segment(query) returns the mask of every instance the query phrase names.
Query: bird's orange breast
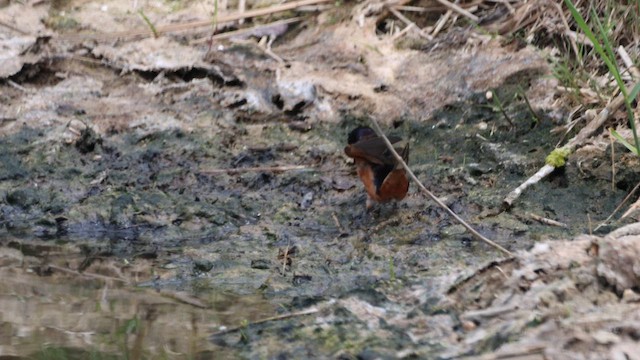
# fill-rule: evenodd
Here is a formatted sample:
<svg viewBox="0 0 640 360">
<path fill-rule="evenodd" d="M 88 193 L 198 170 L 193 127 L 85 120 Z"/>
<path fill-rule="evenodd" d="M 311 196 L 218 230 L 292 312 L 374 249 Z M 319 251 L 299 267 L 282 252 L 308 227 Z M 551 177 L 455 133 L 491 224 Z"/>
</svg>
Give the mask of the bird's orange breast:
<svg viewBox="0 0 640 360">
<path fill-rule="evenodd" d="M 390 172 L 382 179 L 377 179 L 372 164 L 365 160 L 361 159 L 355 159 L 357 169 L 357 173 L 363 184 L 367 193 L 371 199 L 377 202 L 387 202 L 393 200 L 402 200 L 406 196 L 409 186 L 409 182 L 404 169 L 396 169 Z M 376 183 L 381 183 L 381 186 L 376 186 Z"/>
</svg>

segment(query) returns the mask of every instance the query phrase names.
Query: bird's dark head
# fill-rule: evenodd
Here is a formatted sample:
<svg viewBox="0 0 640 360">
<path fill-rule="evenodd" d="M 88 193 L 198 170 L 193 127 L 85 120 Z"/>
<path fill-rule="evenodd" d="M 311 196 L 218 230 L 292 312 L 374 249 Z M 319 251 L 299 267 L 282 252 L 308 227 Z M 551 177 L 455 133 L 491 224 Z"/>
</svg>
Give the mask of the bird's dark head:
<svg viewBox="0 0 640 360">
<path fill-rule="evenodd" d="M 353 144 L 364 139 L 373 137 L 377 136 L 374 130 L 369 127 L 365 127 L 361 126 L 356 128 L 349 133 L 348 138 L 348 144 Z"/>
</svg>

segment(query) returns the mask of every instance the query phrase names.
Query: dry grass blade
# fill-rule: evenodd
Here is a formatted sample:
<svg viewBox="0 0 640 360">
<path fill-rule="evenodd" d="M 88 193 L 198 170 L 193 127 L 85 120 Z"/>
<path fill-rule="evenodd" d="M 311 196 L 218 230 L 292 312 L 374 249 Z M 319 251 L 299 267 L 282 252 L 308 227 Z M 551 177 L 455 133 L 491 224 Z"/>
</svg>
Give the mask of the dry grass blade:
<svg viewBox="0 0 640 360">
<path fill-rule="evenodd" d="M 412 180 L 421 190 L 425 194 L 434 201 L 465 228 L 475 237 L 498 250 L 511 257 L 515 257 L 515 255 L 500 245 L 485 237 L 477 231 L 463 219 L 459 216 L 425 187 L 416 176 L 399 154 L 395 150 L 389 139 L 385 136 L 376 120 L 372 118 L 371 122 L 375 130 L 384 141 L 388 149 L 393 155 L 396 160 L 404 169 Z"/>
<path fill-rule="evenodd" d="M 453 11 L 449 10 L 444 14 L 444 15 L 440 17 L 431 35 L 435 37 L 442 30 L 444 26 L 451 16 Z"/>
<path fill-rule="evenodd" d="M 626 50 L 623 46 L 619 46 L 618 49 L 617 49 L 621 59 L 633 77 L 634 80 L 636 81 L 640 80 L 640 71 L 634 64 L 634 63 Z"/>
</svg>

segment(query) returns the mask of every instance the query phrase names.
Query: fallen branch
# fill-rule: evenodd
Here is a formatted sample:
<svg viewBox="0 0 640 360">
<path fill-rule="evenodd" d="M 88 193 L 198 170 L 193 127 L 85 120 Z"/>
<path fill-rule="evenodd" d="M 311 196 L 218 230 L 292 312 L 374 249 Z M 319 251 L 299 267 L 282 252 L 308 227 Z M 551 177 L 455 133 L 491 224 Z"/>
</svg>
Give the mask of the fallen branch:
<svg viewBox="0 0 640 360">
<path fill-rule="evenodd" d="M 555 167 L 546 164 L 540 169 L 532 176 L 506 196 L 502 203 L 508 208 L 512 206 L 512 205 L 520 196 L 527 188 L 537 183 L 548 175 L 555 170 Z"/>
<path fill-rule="evenodd" d="M 376 120 L 372 118 L 371 122 L 375 130 L 384 141 L 388 149 L 393 155 L 398 163 L 401 164 L 404 169 L 408 174 L 411 179 L 421 190 L 425 194 L 434 201 L 465 228 L 475 237 L 498 250 L 511 257 L 515 257 L 515 255 L 500 245 L 485 237 L 472 227 L 425 187 L 416 176 L 399 154 L 398 154 L 389 140 L 384 134 Z"/>
<path fill-rule="evenodd" d="M 575 151 L 577 147 L 581 145 L 599 129 L 610 117 L 614 112 L 624 104 L 624 95 L 621 93 L 599 112 L 597 116 L 574 137 L 568 141 L 566 145 L 561 148 L 566 152 L 567 157 Z M 556 168 L 546 163 L 541 169 L 505 197 L 503 201 L 504 208 L 510 208 L 513 204 L 527 188 L 537 183 L 551 173 Z"/>
</svg>

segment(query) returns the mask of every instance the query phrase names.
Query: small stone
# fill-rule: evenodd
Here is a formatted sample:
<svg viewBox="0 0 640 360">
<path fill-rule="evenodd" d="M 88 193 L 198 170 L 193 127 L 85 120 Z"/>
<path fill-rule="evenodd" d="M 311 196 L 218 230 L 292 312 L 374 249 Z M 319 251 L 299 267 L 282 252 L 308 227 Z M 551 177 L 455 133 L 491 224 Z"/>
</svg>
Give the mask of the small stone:
<svg viewBox="0 0 640 360">
<path fill-rule="evenodd" d="M 300 204 L 300 207 L 305 210 L 309 208 L 312 205 L 314 196 L 314 192 L 307 192 L 303 197 L 303 198 Z"/>
<path fill-rule="evenodd" d="M 640 294 L 637 293 L 631 289 L 626 289 L 623 291 L 622 298 L 622 302 L 627 303 L 635 303 L 640 302 Z"/>
<path fill-rule="evenodd" d="M 266 270 L 270 268 L 270 263 L 268 260 L 264 259 L 254 259 L 256 260 L 252 260 L 251 263 L 250 267 L 254 269 Z"/>
<path fill-rule="evenodd" d="M 211 261 L 207 260 L 196 260 L 194 264 L 194 270 L 200 272 L 204 272 L 202 273 L 208 272 L 213 268 L 213 264 Z"/>
<path fill-rule="evenodd" d="M 493 99 L 493 92 L 491 91 L 487 91 L 485 94 L 486 99 L 490 101 Z"/>
<path fill-rule="evenodd" d="M 608 345 L 618 343 L 621 341 L 620 337 L 608 331 L 604 330 L 599 330 L 592 334 L 592 338 L 599 344 L 604 345 Z"/>
<path fill-rule="evenodd" d="M 465 332 L 469 332 L 474 330 L 478 327 L 477 326 L 473 321 L 467 320 L 463 320 L 461 323 L 462 328 Z"/>
</svg>

